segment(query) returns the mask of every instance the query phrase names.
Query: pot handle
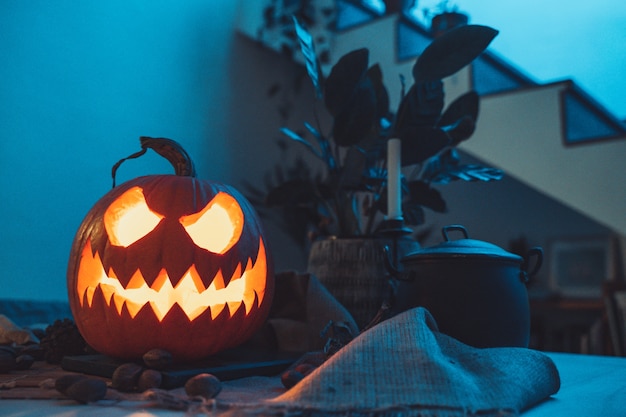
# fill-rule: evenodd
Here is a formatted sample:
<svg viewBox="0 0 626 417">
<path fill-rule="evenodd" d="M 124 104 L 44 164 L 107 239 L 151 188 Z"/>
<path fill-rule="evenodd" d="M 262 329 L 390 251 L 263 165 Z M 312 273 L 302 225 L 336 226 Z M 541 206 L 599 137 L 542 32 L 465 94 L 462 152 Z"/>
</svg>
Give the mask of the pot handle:
<svg viewBox="0 0 626 417">
<path fill-rule="evenodd" d="M 520 277 L 524 283 L 528 283 L 533 276 L 538 272 L 543 262 L 543 251 L 541 247 L 532 247 L 528 252 L 524 258 L 521 268 Z M 530 261 L 532 257 L 536 258 L 535 262 L 531 270 L 529 270 Z"/>
<path fill-rule="evenodd" d="M 462 232 L 465 238 L 466 239 L 470 238 L 469 237 L 468 233 L 465 227 L 461 225 L 455 224 L 451 225 L 449 225 L 442 227 L 442 234 L 446 242 L 450 241 L 448 234 L 448 231 L 456 230 Z"/>
</svg>

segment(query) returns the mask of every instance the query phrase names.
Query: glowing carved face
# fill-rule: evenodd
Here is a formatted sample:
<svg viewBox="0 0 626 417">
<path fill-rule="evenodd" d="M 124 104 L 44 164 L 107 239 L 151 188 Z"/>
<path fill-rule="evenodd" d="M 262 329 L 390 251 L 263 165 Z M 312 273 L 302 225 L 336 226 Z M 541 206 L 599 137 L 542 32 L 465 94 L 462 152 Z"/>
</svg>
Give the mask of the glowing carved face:
<svg viewBox="0 0 626 417">
<path fill-rule="evenodd" d="M 83 223 L 73 250 L 81 253 L 75 261 L 76 270 L 68 269 L 68 282 L 74 315 L 87 318 L 88 325 L 77 323 L 84 337 L 95 349 L 113 356 L 135 357 L 154 347 L 167 348 L 182 357 L 203 357 L 218 350 L 237 344 L 249 337 L 265 318 L 273 288 L 265 245 L 254 214 L 248 206 L 241 206 L 242 197 L 225 185 L 210 183 L 210 192 L 199 190 L 201 184 L 195 178 L 190 192 L 188 185 L 178 189 L 181 181 L 190 178 L 160 176 L 159 187 L 167 189 L 165 182 L 176 180 L 177 184 L 173 192 L 157 192 L 152 183 L 144 184 L 150 177 L 142 177 L 137 184 L 125 184 L 113 190 L 94 207 Z M 102 328 L 94 330 L 94 322 L 111 329 L 118 320 L 124 329 L 133 328 L 132 342 L 109 350 L 110 342 L 101 342 Z M 170 340 L 191 336 L 208 344 L 199 354 L 168 345 L 177 344 Z M 160 339 L 146 335 L 145 327 L 156 326 L 152 331 L 161 335 Z M 189 199 L 194 204 L 180 203 L 180 198 Z M 203 330 L 214 333 L 208 338 Z"/>
</svg>

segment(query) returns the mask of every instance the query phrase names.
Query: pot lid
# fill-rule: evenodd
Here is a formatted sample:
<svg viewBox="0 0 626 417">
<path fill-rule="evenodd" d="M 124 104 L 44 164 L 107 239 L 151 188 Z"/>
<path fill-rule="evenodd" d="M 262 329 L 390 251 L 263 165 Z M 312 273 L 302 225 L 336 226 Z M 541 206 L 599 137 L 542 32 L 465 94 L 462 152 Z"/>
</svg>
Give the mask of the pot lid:
<svg viewBox="0 0 626 417">
<path fill-rule="evenodd" d="M 469 238 L 466 230 L 463 226 L 457 225 L 450 225 L 442 228 L 442 233 L 444 238 L 444 242 L 434 246 L 423 248 L 407 255 L 403 260 L 408 260 L 418 258 L 422 259 L 428 257 L 460 257 L 464 258 L 468 257 L 505 259 L 520 262 L 524 259 L 521 256 L 508 252 L 496 245 L 486 242 Z M 464 238 L 455 240 L 450 240 L 448 233 L 454 229 L 463 233 Z"/>
</svg>

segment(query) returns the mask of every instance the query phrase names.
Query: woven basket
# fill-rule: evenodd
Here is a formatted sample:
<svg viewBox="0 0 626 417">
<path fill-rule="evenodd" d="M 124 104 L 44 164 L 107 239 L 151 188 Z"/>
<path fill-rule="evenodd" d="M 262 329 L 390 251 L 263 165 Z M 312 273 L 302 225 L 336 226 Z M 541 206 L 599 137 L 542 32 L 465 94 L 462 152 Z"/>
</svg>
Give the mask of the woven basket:
<svg viewBox="0 0 626 417">
<path fill-rule="evenodd" d="M 390 240 L 379 238 L 360 238 L 330 238 L 314 242 L 311 248 L 308 261 L 308 271 L 317 277 L 328 290 L 352 315 L 361 330 L 374 318 L 380 307 L 388 291 L 388 276 L 384 259 L 385 255 L 384 247 L 391 244 Z M 412 240 L 405 240 L 400 246 L 401 254 L 418 248 L 418 244 Z"/>
</svg>

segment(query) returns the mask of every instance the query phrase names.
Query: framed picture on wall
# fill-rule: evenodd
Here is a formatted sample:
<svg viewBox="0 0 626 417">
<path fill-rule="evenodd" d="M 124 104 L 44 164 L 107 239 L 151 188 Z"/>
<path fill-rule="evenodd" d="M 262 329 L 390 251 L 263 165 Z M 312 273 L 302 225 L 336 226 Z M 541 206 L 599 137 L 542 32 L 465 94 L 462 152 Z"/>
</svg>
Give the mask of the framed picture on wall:
<svg viewBox="0 0 626 417">
<path fill-rule="evenodd" d="M 605 281 L 614 279 L 615 261 L 615 249 L 614 240 L 609 236 L 596 236 L 581 238 L 557 239 L 549 242 L 548 252 L 549 268 L 549 283 L 552 290 L 563 296 L 581 298 L 599 298 L 602 294 L 602 286 Z"/>
</svg>

